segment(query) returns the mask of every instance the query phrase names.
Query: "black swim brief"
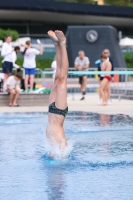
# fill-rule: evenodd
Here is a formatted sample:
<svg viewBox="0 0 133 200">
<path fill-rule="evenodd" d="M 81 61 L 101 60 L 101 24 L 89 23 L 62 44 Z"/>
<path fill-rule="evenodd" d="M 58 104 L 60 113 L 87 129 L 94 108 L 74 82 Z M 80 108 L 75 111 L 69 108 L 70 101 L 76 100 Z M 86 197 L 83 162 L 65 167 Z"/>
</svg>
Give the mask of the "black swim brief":
<svg viewBox="0 0 133 200">
<path fill-rule="evenodd" d="M 105 77 L 101 77 L 100 75 L 100 80 L 101 82 L 104 78 Z"/>
<path fill-rule="evenodd" d="M 54 114 L 63 115 L 65 118 L 68 112 L 68 107 L 64 110 L 59 109 L 55 106 L 55 102 L 53 102 L 53 103 L 49 105 L 49 112 Z"/>
</svg>

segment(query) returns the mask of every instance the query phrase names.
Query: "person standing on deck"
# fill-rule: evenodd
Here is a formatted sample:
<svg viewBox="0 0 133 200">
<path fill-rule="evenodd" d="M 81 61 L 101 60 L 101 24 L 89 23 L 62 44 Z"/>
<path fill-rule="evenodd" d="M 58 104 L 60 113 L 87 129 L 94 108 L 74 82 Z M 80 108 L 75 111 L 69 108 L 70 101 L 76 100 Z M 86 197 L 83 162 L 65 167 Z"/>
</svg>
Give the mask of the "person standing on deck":
<svg viewBox="0 0 133 200">
<path fill-rule="evenodd" d="M 107 58 L 108 61 L 110 62 L 112 66 L 111 71 L 114 71 L 114 66 L 112 58 L 110 57 L 110 53 L 109 49 L 105 49 L 104 48 L 103 53 Z M 107 95 L 108 101 L 107 99 L 107 104 L 112 104 L 111 100 L 110 99 L 111 90 L 110 89 L 110 82 L 109 82 L 107 90 L 107 93 L 108 97 Z M 114 81 L 114 74 L 111 74 L 111 81 Z"/>
<path fill-rule="evenodd" d="M 86 57 L 84 51 L 79 51 L 78 53 L 78 57 L 76 57 L 75 61 L 74 65 L 75 63 L 74 67 L 79 71 L 88 71 L 89 66 L 90 62 L 88 57 Z M 82 94 L 82 98 L 79 100 L 84 100 L 85 98 L 86 91 L 87 81 L 87 75 L 80 75 L 79 78 L 80 90 Z"/>
<path fill-rule="evenodd" d="M 12 73 L 13 68 L 12 57 L 12 52 L 14 51 L 11 44 L 12 38 L 12 36 L 11 35 L 7 35 L 5 39 L 5 41 L 2 46 L 1 52 L 1 56 L 5 58 L 2 60 L 2 72 L 4 73 L 4 77 L 3 81 L 4 83 L 7 79 Z"/>
<path fill-rule="evenodd" d="M 31 48 L 31 43 L 32 42 L 28 41 L 24 44 L 26 45 L 20 45 L 25 47 L 25 49 L 23 53 L 24 57 L 24 61 L 23 66 L 25 70 L 25 89 L 27 93 L 28 91 L 28 85 L 29 75 L 30 77 L 30 90 L 31 94 L 33 91 L 34 77 L 35 77 L 36 69 L 36 55 L 42 55 L 43 53 L 42 44 L 40 41 L 39 45 L 40 49 L 38 50 L 34 48 Z"/>
<path fill-rule="evenodd" d="M 107 90 L 110 84 L 111 79 L 112 79 L 110 74 L 105 74 L 103 80 L 101 82 L 100 88 L 100 92 L 102 100 L 103 100 L 101 104 L 102 106 L 106 106 L 108 104 L 107 100 L 108 102 L 108 94 Z M 107 60 L 107 58 L 105 54 L 102 54 L 100 58 L 102 60 L 101 67 L 101 71 L 107 71 L 107 72 L 111 71 L 112 67 L 112 66 L 111 62 Z"/>
<path fill-rule="evenodd" d="M 12 55 L 12 59 L 13 67 L 17 69 L 20 69 L 20 66 L 15 63 L 17 59 L 17 55 L 20 51 L 20 47 L 18 46 L 17 46 L 14 48 L 14 52 L 13 50 L 11 57 Z"/>
</svg>

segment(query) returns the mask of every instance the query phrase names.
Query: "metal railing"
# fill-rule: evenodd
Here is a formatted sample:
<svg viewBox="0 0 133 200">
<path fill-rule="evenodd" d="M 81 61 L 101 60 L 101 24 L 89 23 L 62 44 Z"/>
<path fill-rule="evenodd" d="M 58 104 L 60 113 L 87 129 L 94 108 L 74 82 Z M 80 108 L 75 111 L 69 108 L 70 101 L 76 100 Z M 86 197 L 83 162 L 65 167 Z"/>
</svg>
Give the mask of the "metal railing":
<svg viewBox="0 0 133 200">
<path fill-rule="evenodd" d="M 45 78 L 45 74 L 43 74 L 41 69 L 36 68 L 36 72 L 37 72 L 35 76 L 35 82 L 41 85 L 42 85 L 46 84 L 44 82 Z M 25 73 L 24 68 L 21 68 L 21 71 L 23 79 L 24 79 L 25 75 Z M 15 68 L 13 68 L 13 70 L 12 74 L 16 75 L 15 74 L 17 73 L 17 69 Z M 2 73 L 2 68 L 0 68 L 0 73 Z M 0 81 L 1 83 L 1 78 Z M 1 86 L 2 88 L 2 83 Z"/>
<path fill-rule="evenodd" d="M 42 72 L 44 71 L 40 70 L 42 69 L 36 68 L 36 72 L 37 72 L 35 76 L 36 78 L 40 78 L 41 77 L 42 78 L 43 73 Z M 25 77 L 25 75 L 24 68 L 21 68 L 21 70 L 23 78 Z M 15 68 L 13 68 L 13 74 L 16 74 L 17 73 L 17 69 Z M 2 68 L 0 68 L 0 73 L 2 73 Z M 39 74 L 40 74 L 40 75 L 39 76 Z"/>
<path fill-rule="evenodd" d="M 93 93 L 98 93 L 99 91 L 99 83 L 98 74 L 102 75 L 109 74 L 114 74 L 114 81 L 111 81 L 110 86 L 111 84 L 111 97 L 120 99 L 123 98 L 133 99 L 133 69 L 130 69 L 120 68 L 114 70 L 116 71 L 112 72 L 99 72 L 98 73 L 97 68 L 92 68 L 88 70 L 90 71 L 77 71 L 73 68 L 69 68 L 67 83 L 67 87 L 68 93 L 70 93 L 72 95 L 72 99 L 74 99 L 74 95 L 77 93 L 80 93 L 79 76 L 86 75 L 87 77 L 87 84 L 86 91 L 88 94 Z M 53 84 L 53 71 L 49 68 L 44 71 L 43 71 L 39 69 L 36 69 L 37 73 L 36 71 L 35 81 L 40 87 L 51 88 L 52 88 Z M 24 76 L 24 71 L 22 68 L 23 74 L 23 78 Z M 14 73 L 16 73 L 16 70 L 14 70 Z M 0 70 L 1 72 L 1 68 Z"/>
<path fill-rule="evenodd" d="M 85 75 L 88 77 L 87 80 L 87 86 L 86 91 L 88 94 L 93 93 L 98 93 L 99 89 L 99 83 L 98 74 L 102 75 L 109 74 L 111 75 L 112 73 L 114 76 L 114 81 L 111 81 L 111 97 L 114 98 L 118 98 L 119 100 L 122 98 L 126 98 L 133 99 L 133 69 L 131 69 L 119 68 L 114 70 L 116 71 L 112 72 L 98 72 L 96 67 L 92 69 L 92 68 L 88 71 L 77 71 L 73 68 L 69 68 L 67 84 L 67 89 L 69 94 L 71 92 L 73 100 L 75 94 L 80 92 L 79 77 L 80 76 Z M 43 83 L 43 87 L 50 88 L 52 87 L 53 83 L 52 74 L 54 73 L 49 69 L 44 69 L 46 70 L 42 72 L 44 80 Z"/>
</svg>

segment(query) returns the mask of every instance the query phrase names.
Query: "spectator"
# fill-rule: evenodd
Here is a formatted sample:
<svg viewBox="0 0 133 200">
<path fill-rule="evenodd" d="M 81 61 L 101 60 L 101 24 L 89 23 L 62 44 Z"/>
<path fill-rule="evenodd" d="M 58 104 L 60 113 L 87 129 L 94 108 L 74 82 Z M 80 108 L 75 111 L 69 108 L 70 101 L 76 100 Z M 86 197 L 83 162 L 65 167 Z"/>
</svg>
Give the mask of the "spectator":
<svg viewBox="0 0 133 200">
<path fill-rule="evenodd" d="M 111 72 L 112 71 L 114 71 L 114 67 L 112 58 L 111 58 L 109 49 L 104 49 L 102 53 L 107 56 L 107 60 L 111 62 L 112 68 Z M 114 75 L 112 74 L 111 76 L 113 81 L 113 79 Z"/>
<path fill-rule="evenodd" d="M 14 68 L 19 69 L 21 67 L 19 66 L 15 63 L 17 59 L 17 55 L 20 51 L 20 47 L 18 46 L 17 45 L 14 49 L 14 50 L 11 55 L 12 55 L 12 59 L 13 67 L 16 67 Z"/>
<path fill-rule="evenodd" d="M 84 51 L 79 51 L 78 53 L 78 57 L 76 57 L 75 61 L 74 65 L 75 63 L 75 68 L 80 71 L 88 71 L 89 65 L 90 61 L 89 63 L 89 58 L 85 56 L 85 55 Z M 87 75 L 80 75 L 79 78 L 79 83 L 81 86 L 80 91 L 81 89 L 82 97 L 80 100 L 84 100 L 86 98 L 84 97 L 86 93 L 87 79 Z"/>
<path fill-rule="evenodd" d="M 55 77 L 57 66 L 56 55 L 55 55 L 54 59 L 51 65 L 51 67 L 53 71 L 53 84 L 54 82 Z"/>
<path fill-rule="evenodd" d="M 112 67 L 111 71 L 114 71 L 114 67 L 112 59 L 110 57 L 110 51 L 108 49 L 104 49 L 103 53 L 107 58 L 107 60 L 111 62 Z M 108 98 L 107 104 L 112 104 L 111 100 L 110 99 L 110 82 L 109 82 L 107 90 L 107 100 Z M 98 60 L 94 63 L 97 64 L 98 68 L 98 71 L 101 71 L 101 62 L 103 61 L 100 60 Z M 101 86 L 101 83 L 104 77 L 104 75 L 98 75 L 99 79 L 99 82 Z M 99 99 L 98 104 L 101 104 L 102 102 L 100 91 L 99 89 Z M 113 82 L 114 79 L 114 75 L 111 75 L 112 79 Z"/>
<path fill-rule="evenodd" d="M 107 90 L 109 86 L 108 87 L 109 82 L 110 84 L 111 78 L 110 74 L 106 74 L 101 82 L 100 88 L 100 92 L 102 99 L 102 103 L 100 104 L 104 106 L 108 104 L 107 99 L 108 101 L 107 95 L 108 97 L 107 92 Z M 107 56 L 104 54 L 102 54 L 100 58 L 101 58 L 102 61 L 101 66 L 101 71 L 105 71 L 110 72 L 112 68 L 112 65 L 110 61 L 108 59 L 107 61 Z"/>
<path fill-rule="evenodd" d="M 23 90 L 25 90 L 25 81 L 26 80 L 22 79 L 20 84 L 20 88 Z M 36 87 L 36 83 L 34 81 L 33 85 L 33 89 L 37 88 Z M 28 79 L 28 87 L 30 84 L 30 79 Z"/>
<path fill-rule="evenodd" d="M 24 57 L 24 61 L 23 66 L 25 69 L 25 89 L 27 93 L 28 91 L 28 85 L 29 75 L 30 77 L 30 92 L 33 92 L 34 76 L 35 76 L 36 68 L 36 60 L 35 62 L 36 55 L 40 55 L 38 54 L 42 55 L 43 53 L 42 44 L 40 43 L 39 42 L 40 50 L 34 49 L 36 48 L 31 48 L 31 42 L 29 41 L 27 41 L 25 45 L 21 45 L 26 47 L 25 48 L 25 49 L 23 53 Z"/>
<path fill-rule="evenodd" d="M 16 107 L 19 106 L 17 103 L 18 98 L 20 94 L 20 89 L 19 84 L 20 86 L 20 80 L 22 79 L 22 75 L 19 73 L 18 73 L 14 76 L 12 76 L 8 77 L 8 78 L 5 82 L 3 88 L 3 90 L 9 93 L 10 95 L 9 100 L 9 104 L 10 108 L 12 106 Z"/>
<path fill-rule="evenodd" d="M 4 73 L 0 73 L 0 92 L 4 91 L 2 90 L 3 86 Z"/>
<path fill-rule="evenodd" d="M 8 77 L 12 74 L 13 65 L 12 60 L 12 53 L 13 51 L 11 43 L 12 39 L 12 36 L 11 35 L 7 35 L 5 41 L 2 46 L 1 52 L 1 56 L 5 58 L 3 59 L 2 63 L 2 67 L 4 75 L 4 79 L 3 82 L 5 82 Z"/>
<path fill-rule="evenodd" d="M 98 59 L 100 60 L 98 60 L 94 63 L 97 65 L 98 71 L 102 71 L 101 68 L 102 60 Z M 104 78 L 104 75 L 98 74 L 98 77 L 100 86 L 101 88 L 101 83 Z M 101 104 L 102 103 L 102 99 L 100 91 L 100 88 L 99 91 L 99 99 L 97 103 L 97 104 Z"/>
<path fill-rule="evenodd" d="M 114 67 L 113 62 L 110 56 L 110 52 L 109 49 L 105 49 L 104 48 L 103 53 L 107 58 L 107 60 L 111 62 L 112 67 L 111 71 L 114 71 Z M 111 94 L 110 89 L 110 82 L 109 82 L 107 90 L 107 95 L 108 99 L 107 103 L 109 104 L 113 104 L 112 103 L 110 99 L 110 92 Z M 112 79 L 113 82 L 114 80 L 114 75 L 111 75 Z"/>
</svg>

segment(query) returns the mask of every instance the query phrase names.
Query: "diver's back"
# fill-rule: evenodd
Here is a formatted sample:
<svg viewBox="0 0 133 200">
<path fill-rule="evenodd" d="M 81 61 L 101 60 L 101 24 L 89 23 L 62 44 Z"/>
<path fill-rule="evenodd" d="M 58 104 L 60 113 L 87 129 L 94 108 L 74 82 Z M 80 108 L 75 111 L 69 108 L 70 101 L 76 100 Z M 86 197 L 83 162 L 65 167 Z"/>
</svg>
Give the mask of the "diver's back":
<svg viewBox="0 0 133 200">
<path fill-rule="evenodd" d="M 54 114 L 53 113 L 49 113 L 48 116 L 48 123 L 46 131 L 46 135 L 48 139 L 49 140 L 59 144 L 64 143 L 66 143 L 66 140 L 63 126 L 64 118 L 63 116 Z"/>
</svg>

